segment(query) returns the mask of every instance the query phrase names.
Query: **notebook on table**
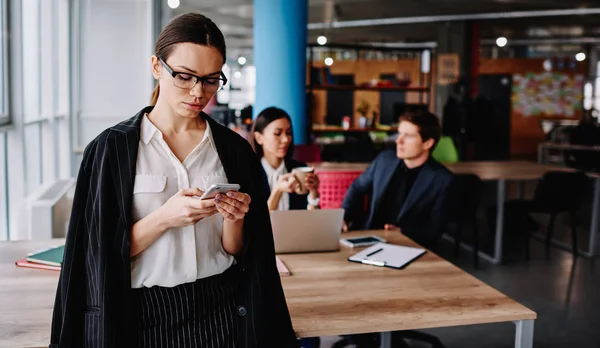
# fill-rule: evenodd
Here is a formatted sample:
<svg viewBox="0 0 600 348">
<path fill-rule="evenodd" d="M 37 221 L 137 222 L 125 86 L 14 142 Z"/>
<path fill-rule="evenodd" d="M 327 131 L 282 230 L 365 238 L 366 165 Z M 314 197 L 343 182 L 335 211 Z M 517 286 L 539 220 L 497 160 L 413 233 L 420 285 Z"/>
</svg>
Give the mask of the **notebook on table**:
<svg viewBox="0 0 600 348">
<path fill-rule="evenodd" d="M 16 261 L 16 265 L 20 267 L 54 270 L 60 271 L 62 265 L 64 250 L 64 246 L 60 246 L 52 247 L 39 251 L 30 254 L 25 258 Z"/>
<path fill-rule="evenodd" d="M 47 265 L 60 267 L 62 265 L 64 250 L 64 245 L 62 246 L 53 247 L 30 255 L 25 259 L 29 262 Z"/>
<path fill-rule="evenodd" d="M 349 261 L 362 263 L 375 266 L 388 267 L 397 269 L 401 269 L 405 267 L 410 263 L 415 260 L 426 252 L 426 249 L 410 247 L 384 243 L 378 243 L 359 252 L 349 257 Z"/>
<path fill-rule="evenodd" d="M 280 256 L 276 256 L 276 263 L 278 271 L 280 276 L 290 276 L 291 274 L 291 273 L 284 263 L 279 257 Z"/>
<path fill-rule="evenodd" d="M 23 259 L 18 260 L 14 263 L 19 267 L 29 268 L 38 269 L 42 269 L 49 270 L 58 271 L 62 270 L 60 266 L 51 266 L 49 265 L 30 262 L 25 259 L 25 258 Z"/>
</svg>

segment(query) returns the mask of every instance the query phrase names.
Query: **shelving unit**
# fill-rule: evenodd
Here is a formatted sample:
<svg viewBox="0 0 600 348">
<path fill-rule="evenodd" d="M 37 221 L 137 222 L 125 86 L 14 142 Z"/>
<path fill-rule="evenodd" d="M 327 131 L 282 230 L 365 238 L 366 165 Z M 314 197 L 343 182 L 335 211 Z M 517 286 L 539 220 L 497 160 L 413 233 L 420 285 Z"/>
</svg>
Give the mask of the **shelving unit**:
<svg viewBox="0 0 600 348">
<path fill-rule="evenodd" d="M 388 91 L 411 92 L 429 92 L 429 87 L 377 87 L 357 86 L 335 85 L 307 85 L 307 89 L 318 90 L 345 90 L 368 91 Z"/>
<path fill-rule="evenodd" d="M 388 92 L 406 93 L 402 95 L 397 95 L 398 100 L 404 98 L 408 104 L 415 104 L 429 108 L 432 98 L 431 88 L 432 84 L 431 62 L 429 66 L 429 73 L 423 73 L 421 67 L 423 49 L 407 48 L 395 48 L 360 45 L 328 44 L 324 46 L 311 44 L 307 46 L 308 54 L 307 95 L 310 100 L 308 114 L 309 134 L 340 133 L 383 132 L 395 131 L 395 127 L 375 127 L 361 128 L 357 127 L 356 110 L 357 99 L 369 99 L 371 108 L 377 112 L 377 122 L 381 119 L 381 107 L 384 97 L 381 93 Z M 332 108 L 327 106 L 328 93 L 338 93 L 338 91 L 350 91 L 355 92 L 352 96 L 352 105 L 340 105 L 340 109 L 344 109 L 344 116 L 351 116 L 351 127 L 346 129 L 331 122 L 324 122 L 328 118 L 339 119 L 339 113 L 333 118 L 327 110 Z M 345 51 L 344 55 L 353 55 L 352 59 L 336 59 L 332 67 L 325 67 L 321 60 L 315 61 L 315 55 L 326 50 L 339 52 Z M 396 85 L 388 86 L 369 86 L 370 80 L 387 81 L 380 76 L 387 75 L 393 76 L 399 73 L 403 73 L 409 76 L 410 82 L 394 80 L 386 83 Z M 317 94 L 319 107 L 321 111 L 317 117 L 321 117 L 325 108 L 322 124 L 313 125 L 314 102 Z M 351 77 L 355 85 L 337 83 L 336 76 L 343 76 L 347 78 Z M 406 69 L 393 71 L 397 60 L 408 64 Z M 389 107 L 389 98 L 394 99 L 394 94 L 387 93 L 386 115 L 390 116 Z M 336 64 L 342 64 L 346 66 L 341 73 L 335 73 Z M 314 80 L 313 72 L 325 84 L 321 84 Z M 380 59 L 365 59 L 367 55 L 379 56 Z M 347 67 L 356 62 L 355 72 Z M 328 69 L 326 73 L 314 70 L 316 68 Z M 430 63 L 434 58 L 434 54 L 430 48 Z M 366 70 L 359 67 L 364 65 L 364 61 L 368 62 Z M 413 98 L 411 102 L 407 100 L 409 92 Z M 377 70 L 377 64 L 382 65 L 380 71 Z M 413 97 L 418 93 L 418 99 Z M 376 97 L 372 93 L 379 93 Z"/>
</svg>

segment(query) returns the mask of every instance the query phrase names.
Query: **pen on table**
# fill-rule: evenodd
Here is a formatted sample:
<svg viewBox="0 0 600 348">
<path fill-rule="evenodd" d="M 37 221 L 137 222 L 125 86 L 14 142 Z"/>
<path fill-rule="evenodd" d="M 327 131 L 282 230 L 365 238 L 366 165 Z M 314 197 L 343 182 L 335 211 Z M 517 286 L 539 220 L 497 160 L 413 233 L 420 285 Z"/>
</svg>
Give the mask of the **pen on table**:
<svg viewBox="0 0 600 348">
<path fill-rule="evenodd" d="M 383 248 L 380 248 L 366 255 L 366 257 L 369 257 L 383 250 Z"/>
</svg>

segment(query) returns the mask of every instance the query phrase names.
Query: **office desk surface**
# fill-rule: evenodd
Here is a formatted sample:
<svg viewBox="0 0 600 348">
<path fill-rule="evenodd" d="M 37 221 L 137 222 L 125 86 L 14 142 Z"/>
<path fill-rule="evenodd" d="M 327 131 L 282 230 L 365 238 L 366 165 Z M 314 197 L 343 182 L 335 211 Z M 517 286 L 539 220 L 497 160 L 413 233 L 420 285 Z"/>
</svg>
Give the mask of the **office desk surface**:
<svg viewBox="0 0 600 348">
<path fill-rule="evenodd" d="M 536 313 L 527 308 L 432 253 L 428 252 L 402 270 L 366 265 L 347 261 L 348 257 L 363 248 L 353 249 L 342 247 L 341 251 L 332 253 L 290 254 L 279 255 L 291 272 L 291 277 L 281 277 L 294 328 L 298 337 L 327 336 L 345 334 L 431 328 L 536 319 Z M 342 237 L 375 234 L 383 237 L 390 243 L 411 246 L 417 246 L 414 242 L 396 232 L 373 231 L 369 232 L 351 232 Z"/>
<path fill-rule="evenodd" d="M 444 164 L 449 170 L 456 174 L 474 174 L 487 181 L 500 180 L 536 180 L 541 178 L 546 172 L 555 170 L 560 171 L 572 172 L 574 169 L 525 161 L 473 161 L 469 162 L 463 162 Z M 370 163 L 325 162 L 320 163 L 311 163 L 310 165 L 314 166 L 317 172 L 320 171 L 365 171 Z M 597 177 L 597 174 L 589 173 L 587 174 L 592 177 Z"/>
<path fill-rule="evenodd" d="M 26 241 L 0 242 L 0 347 L 48 347 L 50 340 L 50 326 L 59 273 L 58 271 L 31 269 L 16 267 L 14 261 L 26 257 L 28 253 L 54 245 L 64 244 L 64 240 L 53 240 L 51 241 Z"/>
<path fill-rule="evenodd" d="M 304 254 L 284 254 L 280 256 L 292 273 L 290 277 L 281 277 L 295 331 L 299 337 L 401 330 L 536 319 L 535 313 L 430 252 L 423 256 L 403 270 L 398 270 L 347 262 L 348 257 L 360 249 L 342 248 L 340 252 Z M 50 241 L 0 242 L 0 347 L 47 347 L 49 340 L 51 315 L 59 272 L 15 267 L 14 262 L 28 253 L 53 244 L 61 244 L 62 240 Z M 375 233 L 382 236 L 392 243 L 411 246 L 416 244 L 398 233 L 378 231 L 374 232 L 355 232 L 343 235 L 350 236 Z"/>
</svg>

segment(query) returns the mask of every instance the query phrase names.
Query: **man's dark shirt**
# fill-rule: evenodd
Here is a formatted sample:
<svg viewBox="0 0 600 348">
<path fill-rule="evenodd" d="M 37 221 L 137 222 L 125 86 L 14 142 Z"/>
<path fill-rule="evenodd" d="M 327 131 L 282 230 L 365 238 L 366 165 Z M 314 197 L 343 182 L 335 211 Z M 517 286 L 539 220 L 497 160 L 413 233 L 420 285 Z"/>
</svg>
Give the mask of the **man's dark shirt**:
<svg viewBox="0 0 600 348">
<path fill-rule="evenodd" d="M 396 225 L 399 214 L 421 170 L 421 166 L 410 169 L 406 167 L 405 163 L 400 163 L 397 167 L 390 181 L 382 200 L 380 207 L 376 213 L 374 218 L 373 225 L 373 229 L 383 229 L 385 224 L 389 224 Z"/>
</svg>

